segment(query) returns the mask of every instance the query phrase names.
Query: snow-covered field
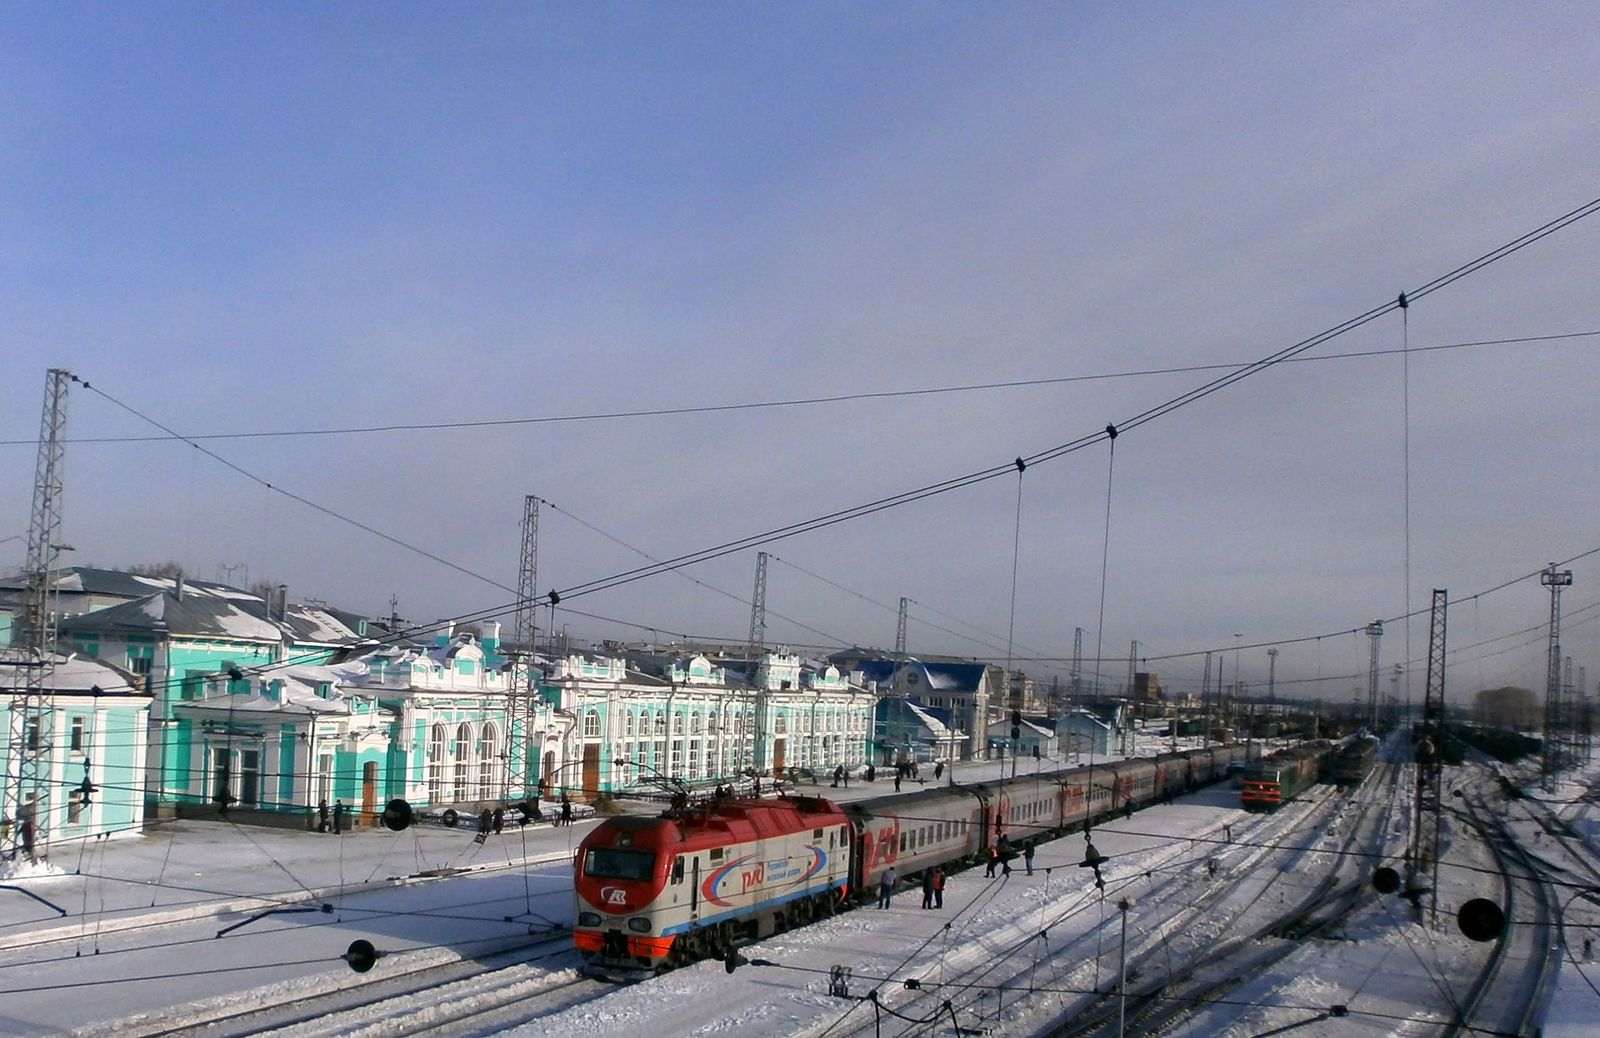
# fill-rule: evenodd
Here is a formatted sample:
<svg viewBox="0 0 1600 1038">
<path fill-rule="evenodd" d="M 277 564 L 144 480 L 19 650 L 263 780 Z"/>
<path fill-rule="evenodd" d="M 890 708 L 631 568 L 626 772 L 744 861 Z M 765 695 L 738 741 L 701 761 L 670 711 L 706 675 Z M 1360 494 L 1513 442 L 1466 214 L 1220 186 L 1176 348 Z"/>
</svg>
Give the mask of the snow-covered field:
<svg viewBox="0 0 1600 1038">
<path fill-rule="evenodd" d="M 1496 897 L 1501 883 L 1492 859 L 1460 819 L 1448 812 L 1437 925 L 1418 925 L 1409 902 L 1375 893 L 1368 881 L 1376 864 L 1398 865 L 1411 825 L 1409 769 L 1397 764 L 1398 783 L 1375 778 L 1353 797 L 1322 786 L 1274 815 L 1247 815 L 1225 784 L 1095 829 L 1106 887 L 1097 891 L 1079 833 L 1040 847 L 1033 870 L 989 879 L 976 869 L 951 876 L 942 911 L 921 909 L 918 891 L 903 892 L 889 910 L 863 909 L 751 946 L 744 953 L 771 965 L 702 963 L 638 985 L 577 985 L 566 943 L 497 955 L 571 919 L 570 853 L 588 825 L 510 831 L 477 845 L 468 833 L 433 828 L 328 836 L 189 822 L 55 856 L 52 866 L 14 873 L 0 902 L 0 1035 L 169 1033 L 172 1024 L 348 989 L 343 1007 L 276 1033 L 592 1035 L 821 1035 L 947 1033 L 1036 1034 L 1087 1012 L 1116 983 L 1125 914 L 1130 995 L 1161 982 L 1169 993 L 1148 1011 L 1192 1010 L 1177 1033 L 1249 1036 L 1289 1027 L 1297 1034 L 1438 1034 L 1489 954 L 1455 930 L 1454 910 L 1469 897 Z M 1600 952 L 1600 909 L 1591 906 L 1579 861 L 1521 807 L 1505 806 L 1520 841 L 1538 848 L 1561 883 L 1571 949 L 1543 1034 L 1594 1034 L 1600 1013 L 1600 967 L 1585 957 Z M 1314 938 L 1251 936 L 1294 915 L 1324 885 L 1351 893 L 1347 911 Z M 1582 798 L 1586 785 L 1568 782 L 1548 807 L 1593 841 L 1600 833 L 1600 809 Z M 371 972 L 358 975 L 339 956 L 359 937 L 386 953 Z M 852 799 L 890 791 L 881 781 L 836 792 Z M 271 1014 L 222 1032 L 257 1033 Z M 471 1027 L 458 1020 L 479 1010 L 488 1015 Z"/>
</svg>

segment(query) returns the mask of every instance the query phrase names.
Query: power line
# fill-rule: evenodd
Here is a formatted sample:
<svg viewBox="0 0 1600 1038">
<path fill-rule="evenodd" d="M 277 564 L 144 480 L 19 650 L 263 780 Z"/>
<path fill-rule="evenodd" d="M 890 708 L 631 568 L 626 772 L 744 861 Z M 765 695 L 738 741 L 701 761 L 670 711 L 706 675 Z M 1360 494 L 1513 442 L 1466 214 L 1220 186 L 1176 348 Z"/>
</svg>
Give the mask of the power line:
<svg viewBox="0 0 1600 1038">
<path fill-rule="evenodd" d="M 63 442 L 87 444 L 292 438 L 505 427 L 663 417 L 763 409 L 790 408 L 887 399 L 954 394 L 1240 369 L 1248 362 L 1217 362 L 1204 364 L 1136 369 L 1071 376 L 1057 376 L 905 390 L 888 390 L 727 404 L 601 412 L 562 415 L 424 423 L 395 423 L 382 425 L 213 433 L 192 435 L 82 437 Z M 1600 335 L 1600 330 L 1448 343 L 1412 348 L 1411 354 L 1509 345 L 1554 342 Z M 1404 352 L 1394 348 L 1290 358 L 1289 362 L 1304 363 L 1384 357 Z M 32 445 L 34 439 L 0 439 L 0 446 Z"/>
</svg>

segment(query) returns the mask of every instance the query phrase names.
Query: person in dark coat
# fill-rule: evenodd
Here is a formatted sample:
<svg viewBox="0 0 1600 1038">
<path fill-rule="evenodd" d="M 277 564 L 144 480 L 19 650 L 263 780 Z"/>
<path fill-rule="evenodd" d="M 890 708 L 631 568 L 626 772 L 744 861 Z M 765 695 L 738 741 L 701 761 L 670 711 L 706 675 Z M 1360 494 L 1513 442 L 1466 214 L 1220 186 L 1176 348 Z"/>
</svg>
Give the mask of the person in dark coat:
<svg viewBox="0 0 1600 1038">
<path fill-rule="evenodd" d="M 1029 843 L 1024 850 L 1024 860 L 1026 868 L 1026 873 L 1031 876 L 1033 873 L 1033 865 L 1035 854 L 1035 846 Z"/>
<path fill-rule="evenodd" d="M 935 764 L 934 776 L 936 781 L 942 778 L 942 775 L 945 767 L 944 762 L 940 761 Z"/>
<path fill-rule="evenodd" d="M 494 809 L 492 816 L 492 832 L 499 835 L 502 832 L 504 819 L 504 810 L 498 807 Z"/>
<path fill-rule="evenodd" d="M 900 770 L 897 769 L 894 781 L 894 790 L 897 792 L 901 791 L 902 776 Z"/>
<path fill-rule="evenodd" d="M 318 824 L 317 831 L 320 833 L 326 833 L 330 831 L 329 815 L 329 806 L 325 798 L 319 802 L 318 813 Z"/>
<path fill-rule="evenodd" d="M 572 822 L 573 816 L 572 806 L 570 801 L 566 794 L 563 793 L 561 803 L 560 824 L 564 826 L 570 826 Z"/>
<path fill-rule="evenodd" d="M 922 906 L 923 910 L 932 909 L 934 898 L 934 873 L 932 869 L 923 871 L 922 882 L 922 891 L 923 897 Z"/>
<path fill-rule="evenodd" d="M 999 849 L 992 845 L 988 850 L 985 876 L 991 878 L 995 876 L 997 867 L 1001 864 L 1001 857 Z"/>
<path fill-rule="evenodd" d="M 346 809 L 341 800 L 336 800 L 332 815 L 333 821 L 333 830 L 335 834 L 342 834 L 344 828 L 346 813 Z"/>
</svg>

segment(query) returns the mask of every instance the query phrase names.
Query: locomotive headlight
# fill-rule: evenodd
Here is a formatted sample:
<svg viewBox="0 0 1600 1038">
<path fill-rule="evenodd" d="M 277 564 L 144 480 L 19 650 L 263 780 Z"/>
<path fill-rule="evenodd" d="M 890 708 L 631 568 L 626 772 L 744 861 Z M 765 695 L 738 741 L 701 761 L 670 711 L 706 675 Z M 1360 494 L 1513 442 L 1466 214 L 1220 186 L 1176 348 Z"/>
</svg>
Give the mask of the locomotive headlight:
<svg viewBox="0 0 1600 1038">
<path fill-rule="evenodd" d="M 628 920 L 628 928 L 637 932 L 646 932 L 650 931 L 652 927 L 649 918 L 643 917 L 633 917 Z"/>
<path fill-rule="evenodd" d="M 578 921 L 580 926 L 596 927 L 602 924 L 602 920 L 599 914 L 587 911 L 579 912 Z"/>
</svg>

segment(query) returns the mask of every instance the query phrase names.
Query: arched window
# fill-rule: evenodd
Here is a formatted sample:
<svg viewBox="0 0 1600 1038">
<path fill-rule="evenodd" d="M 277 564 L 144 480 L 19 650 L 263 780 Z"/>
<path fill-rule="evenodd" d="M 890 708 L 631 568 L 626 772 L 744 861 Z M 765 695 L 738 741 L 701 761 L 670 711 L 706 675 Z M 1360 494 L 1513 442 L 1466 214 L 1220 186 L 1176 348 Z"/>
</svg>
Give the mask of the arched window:
<svg viewBox="0 0 1600 1038">
<path fill-rule="evenodd" d="M 469 781 L 470 769 L 473 747 L 472 724 L 464 722 L 459 725 L 456 734 L 454 766 L 453 799 L 458 802 L 466 801 L 470 797 Z"/>
<path fill-rule="evenodd" d="M 497 728 L 492 722 L 486 722 L 481 731 L 478 744 L 479 782 L 479 798 L 486 800 L 494 798 L 495 777 L 499 751 Z"/>
<path fill-rule="evenodd" d="M 584 714 L 583 734 L 584 738 L 598 738 L 600 734 L 600 719 L 598 710 L 591 709 Z"/>
<path fill-rule="evenodd" d="M 429 804 L 438 804 L 444 800 L 444 768 L 446 732 L 443 723 L 436 723 L 431 726 L 427 752 L 427 784 Z"/>
<path fill-rule="evenodd" d="M 625 712 L 625 737 L 632 737 L 635 733 L 635 714 L 631 711 Z"/>
<path fill-rule="evenodd" d="M 697 713 L 691 715 L 689 728 L 690 734 L 695 735 L 701 734 L 702 729 L 703 719 L 701 714 Z"/>
<path fill-rule="evenodd" d="M 667 723 L 665 711 L 657 711 L 654 716 L 654 728 L 657 735 L 665 735 L 667 730 Z"/>
</svg>

